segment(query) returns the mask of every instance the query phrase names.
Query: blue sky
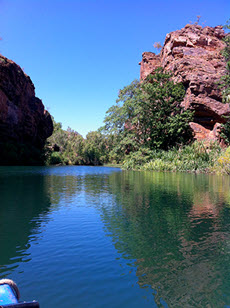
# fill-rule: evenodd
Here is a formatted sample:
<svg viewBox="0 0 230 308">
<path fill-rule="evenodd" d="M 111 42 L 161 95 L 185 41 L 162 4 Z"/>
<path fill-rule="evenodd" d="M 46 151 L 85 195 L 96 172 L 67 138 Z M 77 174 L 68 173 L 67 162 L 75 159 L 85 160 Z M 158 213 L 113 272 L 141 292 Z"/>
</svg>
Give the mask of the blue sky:
<svg viewBox="0 0 230 308">
<path fill-rule="evenodd" d="M 114 1 L 88 0 L 0 0 L 0 35 L 3 39 L 0 43 L 0 53 L 18 63 L 30 77 L 35 85 L 37 95 L 57 121 L 62 123 L 65 129 L 69 126 L 84 136 L 90 131 L 95 130 L 102 125 L 106 110 L 115 103 L 119 89 L 127 85 L 133 80 L 139 77 L 141 56 L 144 51 L 156 51 L 152 44 L 159 41 L 163 44 L 167 33 L 181 28 L 191 21 L 195 23 L 197 15 L 201 15 L 200 24 L 204 23 L 209 26 L 214 26 L 222 24 L 230 18 L 230 0 L 205 0 L 181 1 L 177 0 L 153 1 L 118 0 Z"/>
</svg>

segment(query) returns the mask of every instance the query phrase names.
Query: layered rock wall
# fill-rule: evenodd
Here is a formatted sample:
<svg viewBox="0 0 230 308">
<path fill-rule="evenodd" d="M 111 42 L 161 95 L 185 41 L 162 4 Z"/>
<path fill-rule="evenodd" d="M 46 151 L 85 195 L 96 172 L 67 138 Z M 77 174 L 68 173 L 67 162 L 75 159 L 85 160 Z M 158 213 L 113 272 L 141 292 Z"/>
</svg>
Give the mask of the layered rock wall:
<svg viewBox="0 0 230 308">
<path fill-rule="evenodd" d="M 25 164 L 27 160 L 36 162 L 47 138 L 52 134 L 53 128 L 52 120 L 50 115 L 44 108 L 44 106 L 41 100 L 35 96 L 35 89 L 31 80 L 16 63 L 0 55 L 0 164 L 10 164 L 21 163 Z M 12 155 L 11 150 L 17 152 Z M 36 153 L 36 157 L 32 157 L 34 153 Z M 21 157 L 24 162 L 19 161 Z"/>
<path fill-rule="evenodd" d="M 220 124 L 226 122 L 225 116 L 230 114 L 230 109 L 229 104 L 223 104 L 222 99 L 221 90 L 218 85 L 219 80 L 226 72 L 226 62 L 221 52 L 225 46 L 225 44 L 222 39 L 226 36 L 221 26 L 213 27 L 202 27 L 198 25 L 190 25 L 190 24 L 179 30 L 167 34 L 164 45 L 159 55 L 149 52 L 144 52 L 142 56 L 140 75 L 141 80 L 145 79 L 147 75 L 153 73 L 156 68 L 160 66 L 172 73 L 174 81 L 183 83 L 186 90 L 186 95 L 181 105 L 194 111 L 194 121 L 190 125 L 194 132 L 194 138 L 200 140 L 204 139 L 213 140 L 217 140 Z"/>
</svg>

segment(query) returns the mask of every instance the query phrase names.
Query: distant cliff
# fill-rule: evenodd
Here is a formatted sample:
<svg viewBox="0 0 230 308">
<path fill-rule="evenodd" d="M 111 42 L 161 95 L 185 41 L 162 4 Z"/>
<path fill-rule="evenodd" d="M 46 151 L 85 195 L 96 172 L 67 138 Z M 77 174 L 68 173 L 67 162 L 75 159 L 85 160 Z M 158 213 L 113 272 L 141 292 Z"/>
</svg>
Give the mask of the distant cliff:
<svg viewBox="0 0 230 308">
<path fill-rule="evenodd" d="M 218 129 L 221 123 L 227 122 L 225 116 L 230 114 L 230 109 L 229 104 L 223 104 L 222 99 L 221 90 L 218 86 L 218 82 L 222 76 L 226 73 L 226 63 L 224 58 L 221 53 L 226 44 L 221 40 L 225 37 L 225 33 L 221 26 L 213 27 L 206 27 L 202 28 L 201 26 L 188 24 L 182 29 L 167 34 L 164 45 L 159 55 L 151 52 L 144 52 L 142 56 L 140 77 L 143 80 L 159 66 L 163 67 L 167 71 L 172 71 L 174 81 L 183 83 L 186 89 L 186 94 L 182 105 L 186 108 L 194 110 L 194 122 L 190 123 L 195 139 L 202 140 L 218 140 Z"/>
<path fill-rule="evenodd" d="M 35 96 L 35 88 L 31 80 L 16 63 L 0 55 L 0 165 L 9 164 L 36 164 L 42 162 L 42 152 L 46 139 L 53 133 L 53 123 L 50 115 L 44 108 L 44 106 L 41 100 Z"/>
</svg>

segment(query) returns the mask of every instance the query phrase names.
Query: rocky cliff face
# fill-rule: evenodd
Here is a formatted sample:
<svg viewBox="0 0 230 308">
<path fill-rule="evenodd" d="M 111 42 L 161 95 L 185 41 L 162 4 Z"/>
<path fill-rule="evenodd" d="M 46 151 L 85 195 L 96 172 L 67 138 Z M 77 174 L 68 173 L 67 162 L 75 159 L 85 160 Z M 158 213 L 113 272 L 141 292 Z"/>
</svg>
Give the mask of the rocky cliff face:
<svg viewBox="0 0 230 308">
<path fill-rule="evenodd" d="M 52 120 L 50 114 L 45 110 L 41 100 L 35 96 L 35 89 L 31 80 L 16 63 L 0 55 L 0 164 L 18 164 L 35 163 L 40 160 L 40 155 L 46 139 L 52 134 L 53 128 Z"/>
<path fill-rule="evenodd" d="M 144 52 L 142 56 L 140 75 L 141 80 L 145 79 L 147 75 L 152 73 L 157 67 L 161 66 L 167 71 L 172 71 L 174 82 L 182 82 L 186 90 L 186 94 L 182 104 L 186 109 L 188 108 L 194 111 L 194 122 L 189 124 L 194 132 L 194 138 L 200 140 L 204 139 L 213 140 L 218 140 L 219 125 L 226 122 L 225 116 L 230 114 L 230 108 L 228 104 L 222 104 L 221 90 L 218 86 L 218 82 L 222 76 L 226 73 L 226 63 L 221 53 L 226 44 L 223 41 L 225 34 L 221 26 L 214 27 L 202 27 L 198 25 L 190 25 L 190 24 L 179 30 L 167 34 L 164 45 L 159 55 L 149 52 Z"/>
</svg>

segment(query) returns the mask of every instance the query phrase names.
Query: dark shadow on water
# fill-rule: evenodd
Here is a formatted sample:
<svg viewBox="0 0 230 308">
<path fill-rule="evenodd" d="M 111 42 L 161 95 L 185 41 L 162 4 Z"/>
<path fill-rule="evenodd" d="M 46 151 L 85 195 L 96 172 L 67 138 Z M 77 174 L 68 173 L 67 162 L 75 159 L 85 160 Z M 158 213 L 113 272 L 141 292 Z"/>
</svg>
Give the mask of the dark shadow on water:
<svg viewBox="0 0 230 308">
<path fill-rule="evenodd" d="M 24 172 L 18 174 L 12 171 L 12 166 L 9 173 L 9 167 L 1 167 L 0 180 L 0 196 L 1 200 L 0 207 L 0 245 L 1 249 L 0 260 L 1 268 L 2 276 L 9 275 L 11 268 L 11 264 L 14 265 L 20 262 L 25 262 L 30 260 L 30 256 L 27 252 L 31 241 L 35 240 L 36 236 L 35 229 L 39 228 L 41 222 L 49 211 L 50 205 L 50 200 L 45 183 L 45 178 L 40 175 L 27 174 L 26 176 Z M 20 169 L 22 172 L 22 168 L 18 168 L 14 167 L 15 172 Z"/>
</svg>

